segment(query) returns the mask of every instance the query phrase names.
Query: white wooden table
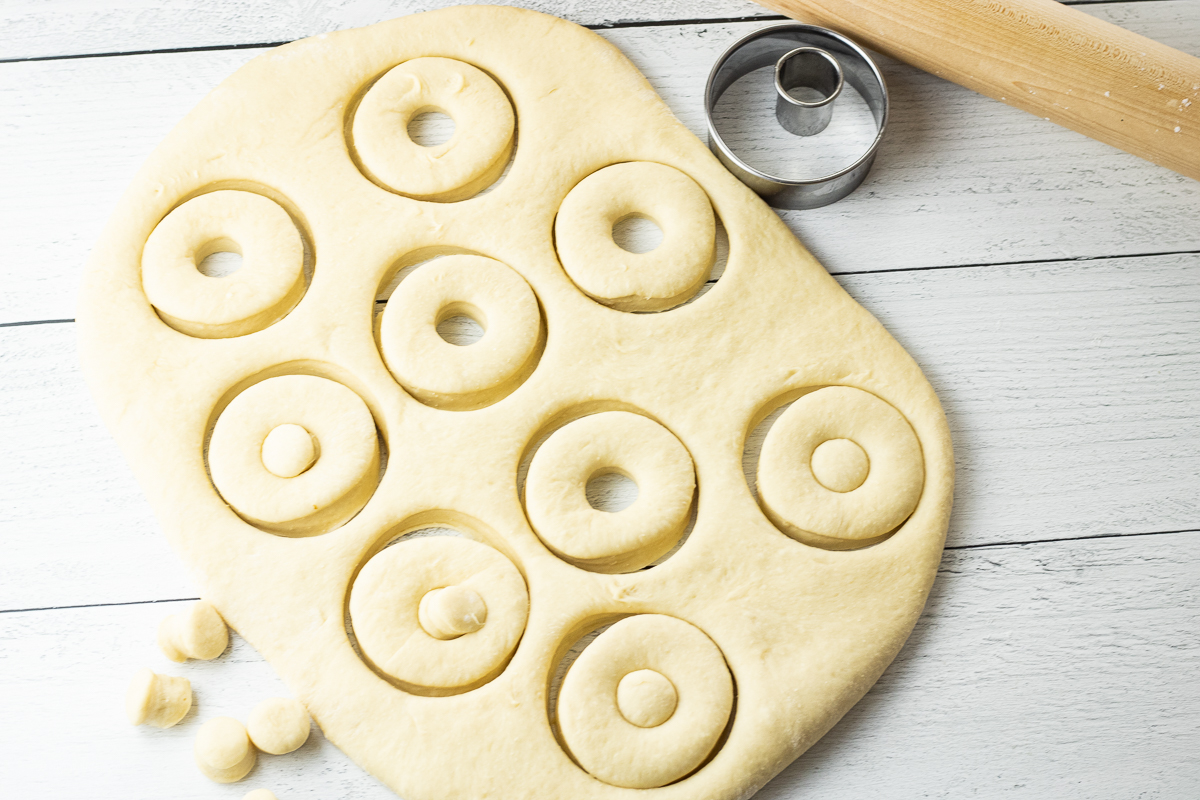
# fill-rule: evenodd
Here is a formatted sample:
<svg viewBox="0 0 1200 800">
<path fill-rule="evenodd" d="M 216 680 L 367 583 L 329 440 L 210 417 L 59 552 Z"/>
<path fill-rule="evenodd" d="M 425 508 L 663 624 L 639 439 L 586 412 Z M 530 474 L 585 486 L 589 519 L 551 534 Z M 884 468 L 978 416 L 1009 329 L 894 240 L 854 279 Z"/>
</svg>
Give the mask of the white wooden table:
<svg viewBox="0 0 1200 800">
<path fill-rule="evenodd" d="M 958 489 L 948 546 L 926 613 L 900 656 L 870 693 L 834 730 L 758 795 L 764 798 L 1199 798 L 1200 775 L 1200 184 L 912 69 L 884 61 L 893 99 L 892 126 L 868 182 L 848 200 L 822 210 L 782 214 L 799 237 L 920 362 L 944 402 L 956 440 Z M 191 764 L 190 744 L 201 720 L 224 713 L 244 718 L 257 699 L 286 691 L 272 671 L 240 638 L 219 661 L 172 666 L 154 648 L 154 627 L 198 592 L 163 538 L 117 449 L 99 422 L 76 365 L 73 307 L 81 264 L 125 184 L 156 143 L 211 87 L 267 45 L 450 3 L 445 0 L 0 0 L 0 675 L 0 796 L 47 798 L 235 798 L 260 785 L 289 798 L 387 798 L 391 794 L 316 733 L 295 755 L 263 758 L 248 780 L 230 787 L 208 783 Z M 686 126 L 702 133 L 701 91 L 714 58 L 736 38 L 775 18 L 745 1 L 532 0 L 527 4 L 597 28 L 641 68 Z M 183 724 L 166 731 L 131 728 L 122 715 L 127 678 L 141 665 L 191 678 L 199 701 Z M 1200 56 L 1200 0 L 1161 0 L 1084 5 L 1086 11 Z"/>
</svg>

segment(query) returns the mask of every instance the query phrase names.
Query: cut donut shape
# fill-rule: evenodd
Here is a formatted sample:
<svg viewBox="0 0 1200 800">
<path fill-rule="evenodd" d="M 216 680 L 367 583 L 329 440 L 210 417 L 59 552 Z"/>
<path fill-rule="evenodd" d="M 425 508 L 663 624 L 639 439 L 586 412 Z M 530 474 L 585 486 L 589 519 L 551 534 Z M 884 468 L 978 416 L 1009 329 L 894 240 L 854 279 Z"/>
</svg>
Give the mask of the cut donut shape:
<svg viewBox="0 0 1200 800">
<path fill-rule="evenodd" d="M 272 533 L 294 536 L 312 535 L 336 528 L 355 515 L 371 497 L 379 479 L 380 451 L 377 430 L 369 408 L 355 392 L 337 381 L 309 375 L 287 375 L 265 379 L 239 393 L 216 419 L 207 456 L 214 486 L 227 503 L 246 521 Z M 286 460 L 270 446 L 279 429 L 299 428 L 310 436 L 316 456 L 304 470 L 288 476 L 305 457 L 297 460 L 292 452 L 284 453 Z"/>
<path fill-rule="evenodd" d="M 410 537 L 380 551 L 363 565 L 350 590 L 349 609 L 353 632 L 363 656 L 374 670 L 409 692 L 431 695 L 455 694 L 475 688 L 493 679 L 506 666 L 525 628 L 530 603 L 523 576 L 507 557 L 487 545 L 457 536 Z"/>
<path fill-rule="evenodd" d="M 515 126 L 513 109 L 503 89 L 486 73 L 467 63 L 444 57 L 423 57 L 407 61 L 389 70 L 368 89 L 353 115 L 351 126 L 351 148 L 369 179 L 386 189 L 421 201 L 452 202 L 468 199 L 493 183 L 503 171 L 512 150 Z M 427 147 L 413 141 L 407 128 L 421 113 L 440 112 L 454 120 L 455 132 L 446 142 Z"/>
<path fill-rule="evenodd" d="M 452 255 L 436 259 L 420 267 L 402 281 L 388 301 L 381 317 L 379 331 L 380 350 L 391 374 L 409 393 L 427 405 L 445 409 L 466 410 L 487 406 L 508 395 L 533 372 L 546 340 L 538 301 L 527 281 L 500 261 L 476 255 Z M 438 325 L 455 316 L 469 316 L 485 330 L 480 340 L 466 346 L 452 344 L 438 332 Z"/>
<path fill-rule="evenodd" d="M 804 395 L 786 409 L 766 434 L 756 475 L 761 506 L 775 525 L 795 539 L 829 549 L 851 549 L 872 544 L 887 536 L 911 515 L 920 498 L 924 482 L 924 466 L 920 443 L 906 419 L 892 406 L 869 392 L 845 386 L 828 386 Z"/>
<path fill-rule="evenodd" d="M 596 301 L 620 311 L 662 311 L 678 305 L 692 297 L 705 283 L 715 263 L 716 222 L 712 206 L 702 187 L 678 169 L 654 162 L 627 162 L 606 167 L 586 177 L 566 195 L 555 221 L 556 244 L 561 264 L 575 285 Z M 645 253 L 634 253 L 621 247 L 614 239 L 613 226 L 632 217 L 644 217 L 652 220 L 663 233 L 662 243 Z"/>
<path fill-rule="evenodd" d="M 200 194 L 175 208 L 153 229 L 142 252 L 142 285 L 148 299 L 162 320 L 181 333 L 200 338 L 229 338 L 260 331 L 282 318 L 298 303 L 305 291 L 303 236 L 287 211 L 275 202 L 255 192 L 227 189 Z M 208 277 L 198 268 L 205 259 L 216 252 L 235 252 L 243 258 L 240 270 L 221 277 Z"/>
<path fill-rule="evenodd" d="M 687 526 L 696 485 L 692 457 L 675 435 L 652 419 L 627 411 L 605 411 L 574 420 L 551 434 L 532 457 L 525 485 L 525 506 L 532 527 L 546 546 L 562 559 L 590 571 L 610 573 L 633 571 L 649 565 L 672 549 Z M 587 485 L 595 477 L 616 472 L 635 482 L 638 496 L 629 506 L 618 512 L 599 511 L 587 499 Z"/>
<path fill-rule="evenodd" d="M 571 665 L 563 680 L 557 701 L 557 721 L 563 743 L 579 765 L 599 780 L 616 786 L 641 789 L 660 787 L 689 775 L 707 760 L 727 727 L 733 708 L 733 681 L 719 648 L 698 628 L 674 617 L 645 613 L 620 620 L 598 636 Z"/>
</svg>

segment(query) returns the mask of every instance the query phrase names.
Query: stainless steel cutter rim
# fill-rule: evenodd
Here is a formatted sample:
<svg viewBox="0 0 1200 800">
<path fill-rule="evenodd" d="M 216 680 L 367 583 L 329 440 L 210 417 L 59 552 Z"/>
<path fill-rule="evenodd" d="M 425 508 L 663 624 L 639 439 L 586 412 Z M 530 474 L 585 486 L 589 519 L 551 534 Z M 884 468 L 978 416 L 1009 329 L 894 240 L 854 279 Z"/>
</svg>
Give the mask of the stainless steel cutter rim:
<svg viewBox="0 0 1200 800">
<path fill-rule="evenodd" d="M 740 39 L 724 51 L 711 69 L 705 88 L 705 114 L 710 147 L 743 182 L 750 183 L 739 172 L 745 173 L 755 182 L 766 184 L 771 190 L 766 199 L 786 190 L 832 184 L 872 162 L 885 132 L 888 119 L 889 101 L 886 83 L 874 60 L 858 45 L 846 37 L 828 29 L 800 23 L 786 23 L 758 30 Z M 771 175 L 749 165 L 734 153 L 717 131 L 714 120 L 715 107 L 725 90 L 715 94 L 715 85 L 728 61 L 742 48 L 757 39 L 788 31 L 808 33 L 831 38 L 840 42 L 862 61 L 878 84 L 882 101 L 882 109 L 879 117 L 877 134 L 869 147 L 855 162 L 834 173 L 813 179 L 792 179 Z M 865 173 L 858 181 L 828 202 L 833 202 L 851 192 L 865 179 Z M 732 82 L 754 70 L 747 70 L 734 78 Z M 796 206 L 797 208 L 818 207 L 828 203 L 821 203 L 814 206 Z"/>
<path fill-rule="evenodd" d="M 824 49 L 812 46 L 803 46 L 794 49 L 780 57 L 774 68 L 774 84 L 777 96 L 789 103 L 798 107 L 816 109 L 831 103 L 840 95 L 844 84 L 844 76 L 840 64 L 833 55 Z M 781 76 L 785 62 L 801 53 L 814 52 L 829 61 L 835 71 L 837 76 L 835 88 L 818 101 L 807 101 L 794 98 L 782 84 Z"/>
</svg>

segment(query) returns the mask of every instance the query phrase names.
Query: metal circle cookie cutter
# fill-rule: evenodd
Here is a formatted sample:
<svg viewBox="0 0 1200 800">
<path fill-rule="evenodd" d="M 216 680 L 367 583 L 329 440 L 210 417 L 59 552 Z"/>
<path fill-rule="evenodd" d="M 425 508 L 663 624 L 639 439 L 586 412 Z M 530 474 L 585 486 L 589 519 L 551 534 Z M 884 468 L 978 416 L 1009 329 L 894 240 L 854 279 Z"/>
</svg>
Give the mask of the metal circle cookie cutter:
<svg viewBox="0 0 1200 800">
<path fill-rule="evenodd" d="M 704 94 L 709 147 L 727 168 L 774 207 L 788 209 L 811 209 L 834 203 L 853 192 L 868 175 L 886 127 L 889 101 L 885 80 L 871 57 L 851 40 L 835 32 L 808 24 L 787 24 L 761 29 L 739 40 L 718 59 L 709 76 Z M 776 118 L 785 129 L 796 135 L 813 135 L 825 129 L 845 80 L 860 93 L 876 121 L 877 133 L 869 148 L 852 164 L 832 174 L 812 179 L 791 179 L 768 174 L 743 162 L 720 136 L 714 121 L 714 110 L 723 93 L 739 78 L 775 63 Z M 800 88 L 807 88 L 806 97 L 797 97 Z"/>
</svg>

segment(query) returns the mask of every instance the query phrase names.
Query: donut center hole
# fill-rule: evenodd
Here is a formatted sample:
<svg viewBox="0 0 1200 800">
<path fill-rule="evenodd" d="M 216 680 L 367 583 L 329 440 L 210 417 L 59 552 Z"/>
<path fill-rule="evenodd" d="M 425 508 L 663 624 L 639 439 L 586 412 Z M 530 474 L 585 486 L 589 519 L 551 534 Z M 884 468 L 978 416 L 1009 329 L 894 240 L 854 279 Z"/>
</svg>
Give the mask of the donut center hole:
<svg viewBox="0 0 1200 800">
<path fill-rule="evenodd" d="M 628 252 L 639 254 L 647 253 L 654 250 L 662 244 L 664 234 L 660 226 L 651 218 L 642 214 L 631 214 L 615 222 L 612 229 L 612 236 L 615 243 L 620 247 Z"/>
<path fill-rule="evenodd" d="M 653 728 L 661 725 L 670 719 L 676 709 L 678 701 L 677 691 L 669 679 L 654 670 L 642 669 L 628 673 L 619 681 L 617 689 L 617 703 L 619 712 L 629 723 L 642 728 Z"/>
<path fill-rule="evenodd" d="M 243 258 L 240 247 L 230 239 L 219 239 L 208 243 L 196 253 L 196 267 L 199 272 L 206 277 L 217 278 L 225 277 L 234 273 L 241 269 L 243 265 Z"/>
<path fill-rule="evenodd" d="M 296 424 L 286 423 L 273 428 L 264 439 L 261 449 L 261 459 L 264 466 L 271 473 L 282 478 L 291 478 L 296 477 L 310 469 L 320 455 L 317 440 L 303 427 Z"/>
<path fill-rule="evenodd" d="M 864 483 L 869 473 L 869 458 L 860 445 L 848 439 L 832 439 L 822 443 L 813 451 L 811 462 L 812 474 L 820 484 L 831 491 L 842 493 L 853 491 Z"/>
<path fill-rule="evenodd" d="M 626 475 L 618 471 L 610 470 L 595 474 L 588 481 L 586 487 L 586 497 L 589 504 L 593 509 L 608 513 L 617 513 L 629 507 L 638 499 L 638 488 L 636 482 Z"/>
<path fill-rule="evenodd" d="M 442 311 L 435 329 L 443 341 L 456 346 L 469 346 L 481 340 L 487 331 L 484 316 L 480 310 L 467 304 L 453 304 Z"/>
<path fill-rule="evenodd" d="M 418 619 L 421 626 L 430 636 L 440 640 L 451 640 L 482 629 L 487 619 L 487 607 L 481 596 L 472 589 L 458 584 L 429 591 L 421 599 L 418 609 Z"/>
<path fill-rule="evenodd" d="M 456 130 L 456 125 L 452 117 L 440 110 L 430 110 L 419 113 L 408 122 L 407 131 L 409 138 L 418 145 L 424 147 L 433 147 L 444 144 L 452 138 Z"/>
</svg>

